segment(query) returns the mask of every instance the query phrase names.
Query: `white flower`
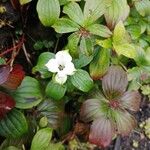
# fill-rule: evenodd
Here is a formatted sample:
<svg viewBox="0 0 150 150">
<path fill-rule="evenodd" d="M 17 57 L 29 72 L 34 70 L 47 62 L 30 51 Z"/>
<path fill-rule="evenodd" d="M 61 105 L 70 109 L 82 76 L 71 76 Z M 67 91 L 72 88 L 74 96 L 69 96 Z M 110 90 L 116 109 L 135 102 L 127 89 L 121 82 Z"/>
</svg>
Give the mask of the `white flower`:
<svg viewBox="0 0 150 150">
<path fill-rule="evenodd" d="M 72 62 L 72 58 L 68 52 L 68 50 L 63 50 L 65 51 L 61 51 L 57 52 L 54 59 L 50 59 L 46 65 L 45 65 L 48 69 L 50 72 L 57 73 L 55 77 L 56 82 L 60 83 L 58 84 L 63 84 L 65 83 L 67 79 L 67 75 L 73 75 L 76 70 L 73 63 Z"/>
</svg>

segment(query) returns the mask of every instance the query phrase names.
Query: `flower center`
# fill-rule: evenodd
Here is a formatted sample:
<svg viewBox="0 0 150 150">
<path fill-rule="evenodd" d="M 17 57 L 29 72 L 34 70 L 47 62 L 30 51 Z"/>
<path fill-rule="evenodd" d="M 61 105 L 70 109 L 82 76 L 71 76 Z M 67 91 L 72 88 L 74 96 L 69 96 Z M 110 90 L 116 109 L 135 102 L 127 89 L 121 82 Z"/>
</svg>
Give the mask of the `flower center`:
<svg viewBox="0 0 150 150">
<path fill-rule="evenodd" d="M 111 108 L 118 108 L 119 106 L 119 102 L 116 100 L 110 100 L 109 105 Z"/>
<path fill-rule="evenodd" d="M 61 71 L 66 67 L 63 65 L 59 65 L 58 69 Z"/>
</svg>

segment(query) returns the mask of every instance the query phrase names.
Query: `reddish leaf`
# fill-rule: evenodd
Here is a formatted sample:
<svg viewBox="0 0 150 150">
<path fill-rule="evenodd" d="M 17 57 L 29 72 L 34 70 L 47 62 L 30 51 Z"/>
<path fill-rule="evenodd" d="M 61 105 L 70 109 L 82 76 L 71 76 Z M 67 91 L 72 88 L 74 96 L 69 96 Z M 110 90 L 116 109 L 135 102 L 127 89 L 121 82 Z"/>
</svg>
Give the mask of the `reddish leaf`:
<svg viewBox="0 0 150 150">
<path fill-rule="evenodd" d="M 133 127 L 134 129 L 136 125 L 136 121 L 134 117 L 126 111 L 118 110 L 115 116 L 117 128 L 118 130 L 118 134 L 120 134 L 124 136 L 127 136 L 133 129 Z"/>
<path fill-rule="evenodd" d="M 15 100 L 14 102 L 13 98 L 6 94 L 2 92 L 0 92 L 0 119 L 2 119 L 6 114 L 7 113 L 13 108 L 15 107 Z"/>
<path fill-rule="evenodd" d="M 7 80 L 2 86 L 6 88 L 14 90 L 15 89 L 20 85 L 24 77 L 25 73 L 23 70 L 22 66 L 18 64 L 14 66 L 12 71 L 10 73 Z"/>
<path fill-rule="evenodd" d="M 116 99 L 122 95 L 125 91 L 128 84 L 127 75 L 125 71 L 119 66 L 111 66 L 109 69 L 107 74 L 103 77 L 102 82 L 102 87 L 105 95 L 109 100 Z"/>
<path fill-rule="evenodd" d="M 112 123 L 109 119 L 102 117 L 99 118 L 93 122 L 92 126 L 91 127 L 89 138 L 89 140 L 90 142 L 99 146 L 105 147 L 109 145 L 111 142 L 112 138 L 114 134 L 114 127 Z"/>
<path fill-rule="evenodd" d="M 14 9 L 19 10 L 20 10 L 20 5 L 19 0 L 10 0 L 11 3 Z"/>
<path fill-rule="evenodd" d="M 140 106 L 141 98 L 141 96 L 138 91 L 127 91 L 129 92 L 125 92 L 123 96 L 121 97 L 119 101 L 120 101 L 121 105 L 126 109 L 133 111 L 138 111 Z"/>
<path fill-rule="evenodd" d="M 82 120 L 86 121 L 84 122 L 89 122 L 93 120 L 98 118 L 99 117 L 104 116 L 104 111 L 103 113 L 101 108 L 102 104 L 102 101 L 97 99 L 89 99 L 85 101 L 82 106 L 81 109 L 80 115 Z"/>
<path fill-rule="evenodd" d="M 11 69 L 10 66 L 6 65 L 0 65 L 0 85 L 7 81 L 8 75 L 9 77 L 10 69 Z"/>
</svg>

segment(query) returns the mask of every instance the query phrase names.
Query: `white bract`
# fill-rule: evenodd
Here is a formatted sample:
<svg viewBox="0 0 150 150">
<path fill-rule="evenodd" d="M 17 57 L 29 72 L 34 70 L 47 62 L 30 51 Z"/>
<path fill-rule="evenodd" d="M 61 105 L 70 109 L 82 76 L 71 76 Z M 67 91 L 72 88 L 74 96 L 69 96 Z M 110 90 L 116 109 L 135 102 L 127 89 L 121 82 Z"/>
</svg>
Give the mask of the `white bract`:
<svg viewBox="0 0 150 150">
<path fill-rule="evenodd" d="M 72 62 L 72 58 L 69 53 L 68 50 L 63 50 L 65 51 L 60 51 L 56 53 L 55 58 L 49 60 L 45 66 L 47 67 L 50 72 L 56 73 L 55 79 L 57 83 L 58 82 L 60 84 L 64 84 L 66 82 L 68 74 L 69 75 L 73 75 L 76 70 L 73 63 Z"/>
</svg>

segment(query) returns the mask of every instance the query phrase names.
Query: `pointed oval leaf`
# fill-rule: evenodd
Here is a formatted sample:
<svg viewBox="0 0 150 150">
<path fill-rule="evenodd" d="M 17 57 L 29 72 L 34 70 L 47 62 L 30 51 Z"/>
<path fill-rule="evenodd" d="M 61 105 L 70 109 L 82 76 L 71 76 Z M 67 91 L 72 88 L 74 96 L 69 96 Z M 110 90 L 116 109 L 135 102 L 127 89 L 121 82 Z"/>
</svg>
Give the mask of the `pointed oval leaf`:
<svg viewBox="0 0 150 150">
<path fill-rule="evenodd" d="M 5 93 L 1 92 L 0 93 L 0 119 L 1 119 L 10 111 L 11 111 L 12 108 L 14 108 L 16 103 L 15 103 L 14 99 Z"/>
<path fill-rule="evenodd" d="M 84 17 L 81 9 L 79 5 L 80 4 L 78 4 L 75 2 L 72 2 L 68 3 L 68 4 L 64 6 L 63 11 L 64 13 L 68 15 L 70 19 L 77 23 L 77 24 L 82 25 L 83 21 L 84 21 Z"/>
<path fill-rule="evenodd" d="M 135 6 L 140 15 L 143 16 L 150 15 L 150 1 L 148 0 L 141 0 L 143 1 L 139 1 L 135 2 Z"/>
<path fill-rule="evenodd" d="M 126 111 L 118 110 L 115 116 L 116 125 L 117 125 L 118 134 L 120 134 L 124 136 L 126 136 L 134 129 L 136 125 L 136 121 L 134 117 Z"/>
<path fill-rule="evenodd" d="M 90 62 L 89 71 L 91 76 L 94 80 L 98 80 L 99 79 L 106 74 L 107 71 L 109 67 L 110 63 L 110 50 L 108 49 L 101 49 L 101 51 L 100 49 L 91 63 Z"/>
<path fill-rule="evenodd" d="M 18 148 L 14 146 L 10 146 L 4 149 L 5 150 L 20 150 L 22 149 L 18 149 Z"/>
<path fill-rule="evenodd" d="M 89 26 L 86 28 L 91 34 L 93 34 L 99 36 L 108 38 L 109 37 L 112 35 L 111 30 L 110 32 L 109 28 L 106 27 L 106 26 L 98 24 L 93 24 Z"/>
<path fill-rule="evenodd" d="M 27 76 L 23 79 L 23 80 L 21 84 L 16 91 L 13 92 L 12 95 L 14 98 L 16 102 L 16 106 L 17 108 L 26 109 L 31 108 L 39 104 L 42 100 L 42 95 L 39 82 L 35 79 L 31 77 Z"/>
<path fill-rule="evenodd" d="M 37 64 L 32 70 L 33 73 L 38 72 L 39 72 L 42 78 L 48 78 L 52 75 L 51 72 L 50 73 L 45 65 L 49 60 L 55 57 L 55 55 L 53 53 L 49 52 L 44 52 L 43 54 L 42 52 L 38 59 Z"/>
<path fill-rule="evenodd" d="M 89 140 L 90 142 L 99 146 L 105 147 L 109 145 L 111 143 L 113 135 L 114 135 L 114 127 L 111 121 L 108 119 L 104 117 L 99 117 L 101 118 L 96 119 L 92 124 L 90 131 Z"/>
<path fill-rule="evenodd" d="M 16 109 L 14 109 L 9 113 L 8 113 L 6 117 L 4 119 L 0 120 L 0 135 L 1 135 L 8 138 L 16 138 L 21 136 L 27 132 L 28 130 L 28 125 L 25 117 L 23 113 Z"/>
<path fill-rule="evenodd" d="M 129 15 L 130 7 L 128 5 L 126 0 L 113 0 L 111 3 L 111 4 L 106 10 L 104 15 L 108 26 L 111 29 L 113 29 L 116 24 L 120 21 L 124 21 L 127 17 Z"/>
<path fill-rule="evenodd" d="M 75 73 L 75 74 L 71 76 L 71 81 L 74 86 L 78 89 L 84 92 L 87 92 L 92 89 L 93 85 L 93 81 L 89 75 L 88 72 L 84 71 L 85 70 L 78 69 Z"/>
<path fill-rule="evenodd" d="M 91 25 L 93 23 L 100 17 L 103 15 L 111 0 L 91 0 L 93 1 L 89 0 L 86 0 L 84 8 L 84 21 L 85 19 L 84 24 L 86 26 Z"/>
<path fill-rule="evenodd" d="M 78 46 L 80 39 L 80 34 L 77 33 L 79 32 L 76 32 L 72 34 L 68 37 L 68 43 L 67 48 L 69 49 L 69 53 L 72 55 L 70 56 L 77 57 L 79 56 Z"/>
<path fill-rule="evenodd" d="M 105 115 L 101 108 L 103 104 L 103 102 L 101 100 L 104 99 L 105 99 L 102 95 L 102 99 L 101 98 L 100 96 L 99 99 L 93 98 L 94 99 L 89 99 L 84 102 L 81 108 L 80 115 L 82 120 L 86 122 L 89 122 L 94 120 L 102 116 L 106 116 Z"/>
<path fill-rule="evenodd" d="M 21 65 L 17 64 L 15 65 L 14 65 L 12 70 L 9 75 L 6 82 L 5 83 L 4 82 L 2 86 L 8 89 L 15 90 L 21 83 L 25 75 L 25 71 L 24 73 L 23 68 Z"/>
<path fill-rule="evenodd" d="M 52 137 L 52 131 L 54 131 L 50 128 L 43 128 L 45 129 L 40 129 L 35 135 L 33 138 L 31 146 L 31 150 L 45 150 L 48 146 Z"/>
<path fill-rule="evenodd" d="M 38 105 L 37 109 L 39 114 L 39 117 L 43 117 L 46 116 L 48 120 L 49 125 L 54 128 L 56 128 L 58 125 L 59 117 L 59 113 L 60 111 L 57 106 L 52 100 L 48 99 L 46 100 L 39 105 Z"/>
<path fill-rule="evenodd" d="M 138 111 L 140 106 L 141 98 L 141 96 L 138 91 L 127 91 L 127 93 L 126 91 L 120 99 L 121 105 L 126 109 L 133 111 Z"/>
<path fill-rule="evenodd" d="M 80 42 L 79 49 L 80 47 L 80 52 L 85 55 L 88 56 L 92 56 L 93 54 L 94 48 L 94 44 L 91 38 L 89 37 L 82 37 Z"/>
<path fill-rule="evenodd" d="M 125 71 L 119 66 L 112 66 L 108 69 L 108 73 L 103 77 L 102 82 L 102 86 L 105 96 L 110 100 L 111 100 L 115 99 L 119 97 L 124 93 L 126 89 L 128 84 L 127 75 Z"/>
<path fill-rule="evenodd" d="M 78 24 L 71 20 L 67 18 L 61 18 L 53 25 L 53 29 L 54 28 L 56 32 L 61 33 L 68 33 L 78 31 L 80 27 Z"/>
<path fill-rule="evenodd" d="M 59 0 L 38 0 L 37 6 L 37 10 L 38 14 L 40 20 L 44 26 L 50 26 L 54 24 L 58 19 L 60 14 L 60 7 Z"/>
<path fill-rule="evenodd" d="M 49 82 L 46 88 L 46 95 L 49 97 L 54 99 L 55 100 L 61 100 L 59 99 L 63 98 L 64 94 L 65 96 L 66 89 L 67 89 L 65 85 L 62 85 L 53 81 L 52 81 L 50 82 Z"/>
<path fill-rule="evenodd" d="M 11 68 L 10 66 L 6 65 L 0 65 L 0 85 L 7 81 L 7 79 L 9 75 Z"/>
</svg>

